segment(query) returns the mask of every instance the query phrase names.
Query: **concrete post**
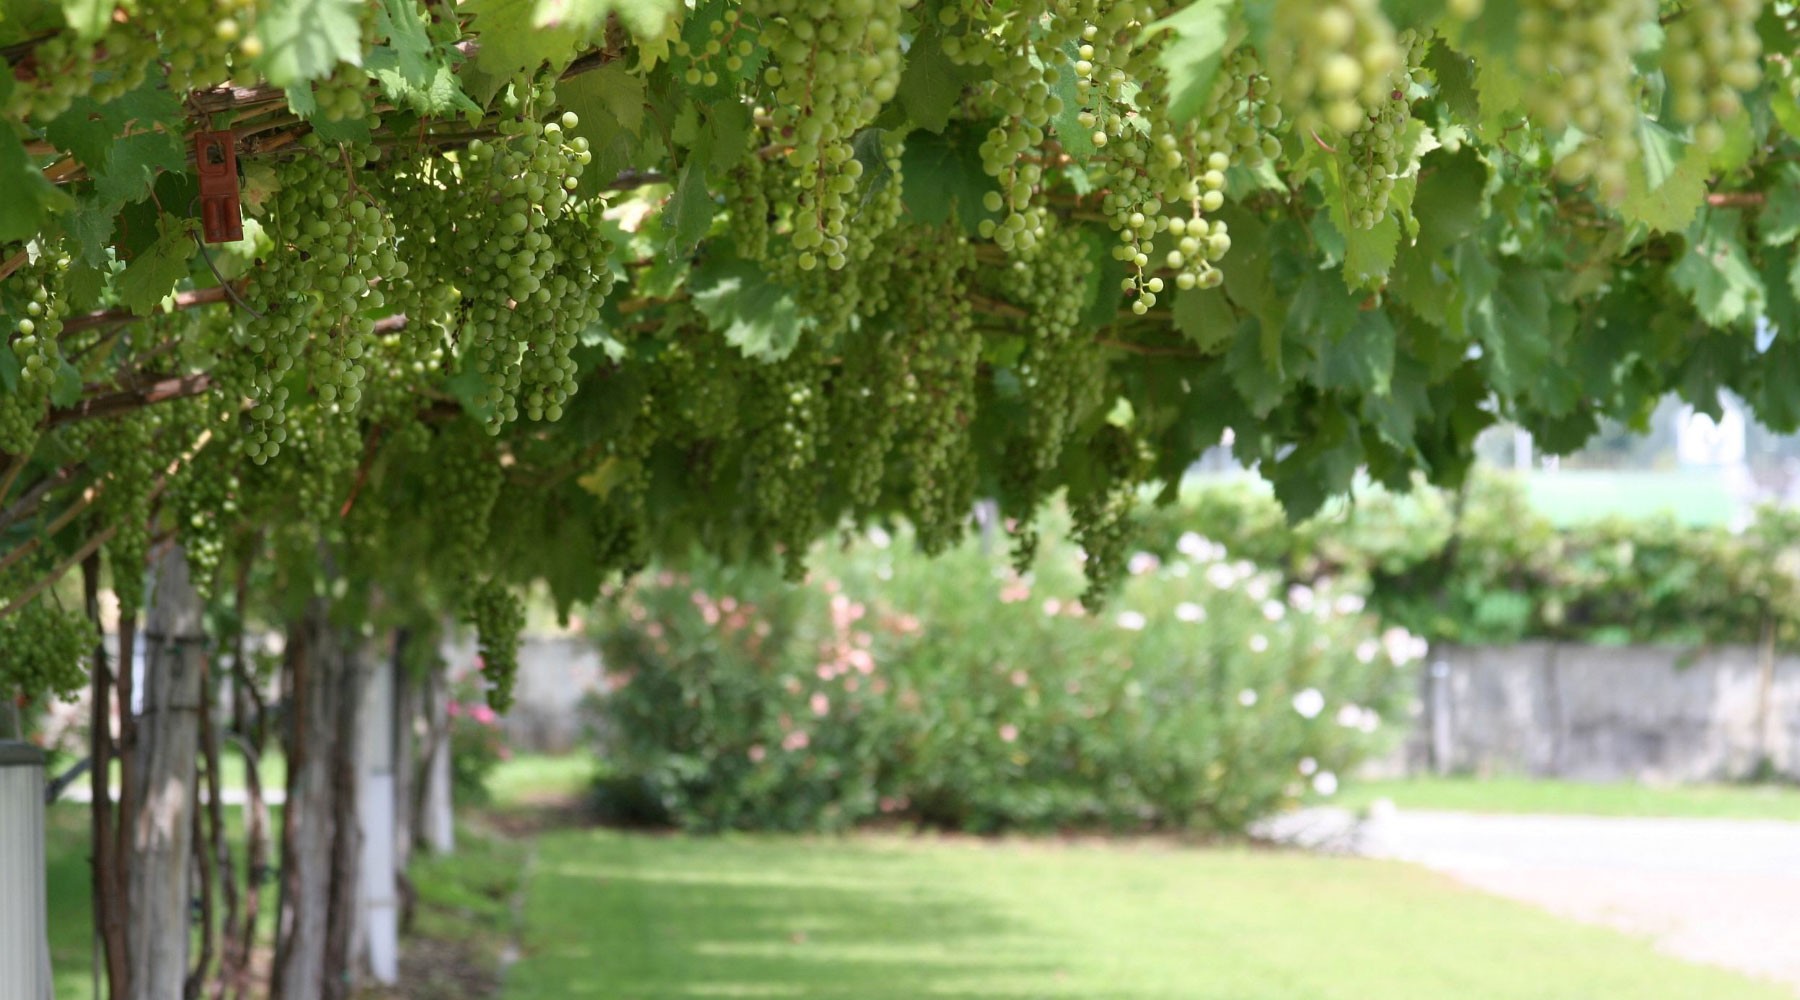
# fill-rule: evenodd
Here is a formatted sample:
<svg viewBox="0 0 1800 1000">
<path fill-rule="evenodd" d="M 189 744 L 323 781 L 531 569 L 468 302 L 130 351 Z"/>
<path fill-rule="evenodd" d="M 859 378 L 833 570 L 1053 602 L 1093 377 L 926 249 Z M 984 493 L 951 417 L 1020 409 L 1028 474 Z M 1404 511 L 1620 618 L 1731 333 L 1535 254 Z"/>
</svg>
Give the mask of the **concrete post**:
<svg viewBox="0 0 1800 1000">
<path fill-rule="evenodd" d="M 1429 716 L 1431 736 L 1431 760 L 1434 773 L 1441 776 L 1450 773 L 1453 756 L 1453 736 L 1451 714 L 1450 667 L 1447 661 L 1441 659 L 1433 661 L 1429 668 L 1430 701 Z"/>
<path fill-rule="evenodd" d="M 52 1000 L 47 933 L 44 821 L 45 798 L 43 753 L 25 742 L 0 741 L 0 996 L 36 1000 Z"/>
<path fill-rule="evenodd" d="M 364 691 L 358 755 L 363 771 L 358 784 L 358 810 L 362 831 L 361 886 L 362 920 L 370 974 L 377 983 L 387 986 L 399 983 L 398 888 L 395 852 L 394 695 L 394 669 L 385 661 L 370 677 Z"/>
</svg>

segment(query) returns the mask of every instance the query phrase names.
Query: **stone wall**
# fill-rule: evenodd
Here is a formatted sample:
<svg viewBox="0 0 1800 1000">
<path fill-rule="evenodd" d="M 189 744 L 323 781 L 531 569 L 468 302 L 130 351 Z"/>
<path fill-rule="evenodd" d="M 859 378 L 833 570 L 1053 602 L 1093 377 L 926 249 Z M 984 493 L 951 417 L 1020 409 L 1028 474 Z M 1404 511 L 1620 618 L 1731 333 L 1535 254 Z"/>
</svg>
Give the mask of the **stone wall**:
<svg viewBox="0 0 1800 1000">
<path fill-rule="evenodd" d="M 1535 642 L 1506 647 L 1449 648 L 1438 652 L 1420 679 L 1420 712 L 1404 753 L 1407 770 L 1486 774 L 1522 774 L 1590 780 L 1685 782 L 1733 780 L 1752 775 L 1763 761 L 1781 774 L 1800 778 L 1800 657 L 1764 657 L 1758 649 L 1731 647 L 1699 651 L 1640 646 L 1602 647 Z"/>
</svg>

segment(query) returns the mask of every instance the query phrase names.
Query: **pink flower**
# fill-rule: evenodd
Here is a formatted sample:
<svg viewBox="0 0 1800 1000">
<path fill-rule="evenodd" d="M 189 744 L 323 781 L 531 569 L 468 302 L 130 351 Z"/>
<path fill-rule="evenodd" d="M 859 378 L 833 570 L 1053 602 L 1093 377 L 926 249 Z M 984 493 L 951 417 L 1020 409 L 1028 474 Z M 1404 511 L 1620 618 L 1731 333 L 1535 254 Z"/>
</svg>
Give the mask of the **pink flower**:
<svg viewBox="0 0 1800 1000">
<path fill-rule="evenodd" d="M 1031 592 L 1030 584 L 1022 578 L 1013 577 L 1002 587 L 999 593 L 999 598 L 1002 603 L 1015 603 L 1029 599 Z"/>
<path fill-rule="evenodd" d="M 1019 735 L 1019 730 L 1015 725 L 1008 723 L 1000 726 L 998 732 L 1001 739 L 1007 743 L 1012 743 L 1016 741 Z"/>
<path fill-rule="evenodd" d="M 862 674 L 867 675 L 873 672 L 875 665 L 872 655 L 865 649 L 852 649 L 845 657 L 846 662 L 858 672 Z"/>
<path fill-rule="evenodd" d="M 1016 669 L 1011 672 L 1010 679 L 1013 685 L 1017 687 L 1023 688 L 1027 686 L 1029 682 L 1029 677 L 1027 672 L 1021 669 Z"/>
<path fill-rule="evenodd" d="M 1055 617 L 1062 611 L 1062 602 L 1055 598 L 1050 598 L 1045 601 L 1043 605 L 1043 612 L 1046 617 Z"/>
<path fill-rule="evenodd" d="M 754 763 L 761 763 L 766 757 L 766 748 L 761 744 L 754 744 L 747 749 L 747 756 L 750 761 Z"/>
<path fill-rule="evenodd" d="M 829 681 L 836 675 L 837 671 L 835 667 L 829 663 L 821 663 L 816 667 L 815 674 L 820 680 Z"/>
<path fill-rule="evenodd" d="M 854 676 L 849 676 L 844 681 L 844 687 L 846 691 L 851 692 L 858 690 L 860 683 L 858 678 Z"/>
<path fill-rule="evenodd" d="M 446 712 L 449 717 L 454 718 L 460 717 L 463 713 L 463 709 L 461 704 L 453 700 L 447 703 Z"/>
<path fill-rule="evenodd" d="M 785 751 L 793 752 L 805 749 L 809 746 L 810 740 L 807 732 L 796 730 L 785 735 L 782 742 L 782 747 Z"/>
<path fill-rule="evenodd" d="M 497 721 L 497 715 L 491 707 L 485 704 L 478 704 L 471 709 L 470 715 L 473 720 L 482 725 L 493 726 Z"/>
<path fill-rule="evenodd" d="M 823 692 L 812 694 L 810 701 L 810 706 L 814 714 L 821 717 L 827 715 L 830 709 L 830 702 L 828 697 Z"/>
<path fill-rule="evenodd" d="M 485 658 L 478 654 L 474 662 L 476 671 L 485 671 L 486 667 Z"/>
</svg>

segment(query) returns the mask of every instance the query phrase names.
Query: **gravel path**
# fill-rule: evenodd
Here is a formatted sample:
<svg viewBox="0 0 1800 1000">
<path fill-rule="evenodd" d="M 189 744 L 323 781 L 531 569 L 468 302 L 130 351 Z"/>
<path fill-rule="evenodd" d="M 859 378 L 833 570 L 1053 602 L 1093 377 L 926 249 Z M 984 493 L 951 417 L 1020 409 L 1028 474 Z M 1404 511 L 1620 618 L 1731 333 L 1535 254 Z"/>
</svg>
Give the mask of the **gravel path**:
<svg viewBox="0 0 1800 1000">
<path fill-rule="evenodd" d="M 1416 811 L 1383 811 L 1359 824 L 1343 810 L 1319 809 L 1290 815 L 1269 823 L 1265 833 L 1288 842 L 1419 863 L 1487 891 L 1524 901 L 1564 916 L 1648 936 L 1665 952 L 1686 959 L 1719 965 L 1789 985 L 1800 998 L 1800 823 L 1738 820 L 1644 819 L 1557 816 L 1486 815 Z"/>
</svg>

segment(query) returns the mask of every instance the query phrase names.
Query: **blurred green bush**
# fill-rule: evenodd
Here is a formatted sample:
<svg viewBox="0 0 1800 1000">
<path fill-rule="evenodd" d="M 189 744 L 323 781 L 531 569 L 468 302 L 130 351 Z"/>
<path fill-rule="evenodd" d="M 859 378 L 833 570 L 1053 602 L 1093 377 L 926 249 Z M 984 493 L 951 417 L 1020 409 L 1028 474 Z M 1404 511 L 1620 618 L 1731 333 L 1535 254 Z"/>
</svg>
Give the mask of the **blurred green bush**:
<svg viewBox="0 0 1800 1000">
<path fill-rule="evenodd" d="M 1399 629 L 1379 634 L 1360 593 L 1319 578 L 1291 585 L 1195 535 L 1180 539 L 1161 555 L 1142 554 L 1104 614 L 1090 614 L 1071 598 L 1082 590 L 1078 550 L 1047 533 L 1032 577 L 1013 575 L 1003 552 L 987 554 L 975 543 L 928 561 L 906 541 L 875 532 L 845 549 L 817 552 L 806 584 L 784 585 L 776 571 L 700 563 L 648 573 L 598 608 L 591 628 L 609 667 L 608 691 L 594 699 L 602 761 L 601 807 L 614 821 L 669 823 L 692 829 L 834 829 L 881 818 L 977 831 L 1078 828 L 1231 831 L 1307 795 L 1330 794 L 1340 775 L 1383 746 L 1406 711 L 1407 665 L 1423 654 L 1423 644 Z"/>
</svg>

